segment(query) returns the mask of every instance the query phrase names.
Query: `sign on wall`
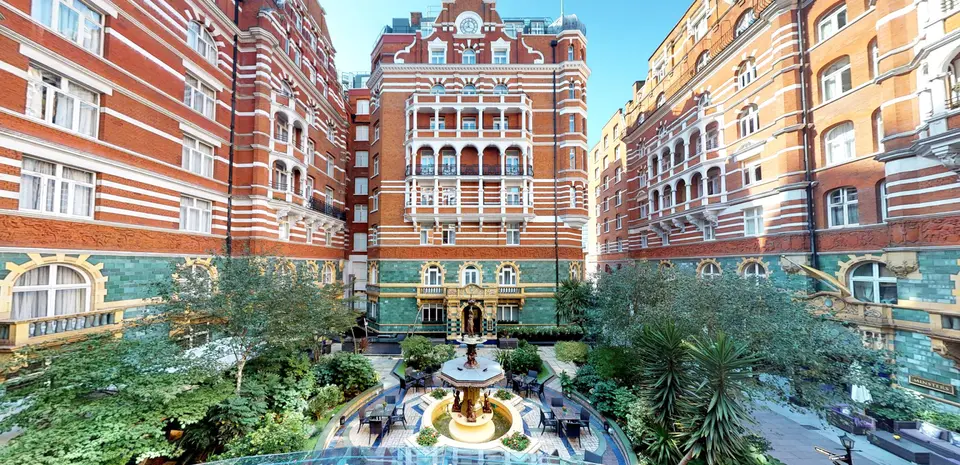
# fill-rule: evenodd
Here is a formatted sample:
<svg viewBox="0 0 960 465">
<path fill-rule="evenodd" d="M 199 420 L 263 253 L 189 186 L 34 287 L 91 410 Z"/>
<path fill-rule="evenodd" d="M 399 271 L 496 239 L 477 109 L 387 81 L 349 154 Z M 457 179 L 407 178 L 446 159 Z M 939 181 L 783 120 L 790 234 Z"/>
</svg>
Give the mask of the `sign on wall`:
<svg viewBox="0 0 960 465">
<path fill-rule="evenodd" d="M 954 396 L 956 395 L 956 387 L 950 384 L 946 384 L 915 376 L 909 376 L 908 380 L 910 384 Z"/>
</svg>

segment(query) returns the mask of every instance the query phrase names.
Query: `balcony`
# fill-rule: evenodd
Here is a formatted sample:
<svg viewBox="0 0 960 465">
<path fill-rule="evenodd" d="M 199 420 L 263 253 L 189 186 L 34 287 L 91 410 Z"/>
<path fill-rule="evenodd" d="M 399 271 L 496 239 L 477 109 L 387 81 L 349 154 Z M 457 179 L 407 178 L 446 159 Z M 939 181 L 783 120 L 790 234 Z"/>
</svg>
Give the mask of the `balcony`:
<svg viewBox="0 0 960 465">
<path fill-rule="evenodd" d="M 418 93 L 411 96 L 406 102 L 407 111 L 415 111 L 420 108 L 432 108 L 439 107 L 457 109 L 516 109 L 528 111 L 532 110 L 532 100 L 525 94 L 516 93 L 498 94 L 442 94 Z"/>
<path fill-rule="evenodd" d="M 406 176 L 435 176 L 439 177 L 460 176 L 477 176 L 482 174 L 484 176 L 496 176 L 515 177 L 526 176 L 530 177 L 534 176 L 533 164 L 525 167 L 518 165 L 507 165 L 502 168 L 498 165 L 483 165 L 481 171 L 481 166 L 476 164 L 461 164 L 458 169 L 458 165 L 450 164 L 440 165 L 438 170 L 437 165 L 429 164 L 421 164 L 413 166 L 407 166 L 406 171 Z"/>
<path fill-rule="evenodd" d="M 323 214 L 342 221 L 346 220 L 346 214 L 344 210 L 331 204 L 329 204 L 323 199 L 315 197 L 308 202 L 308 206 L 310 210 Z"/>
<path fill-rule="evenodd" d="M 118 331 L 122 328 L 123 314 L 123 309 L 105 309 L 83 313 L 22 320 L 0 319 L 0 350 L 10 350 L 33 344 L 44 343 L 74 337 L 78 337 L 100 331 L 114 330 Z"/>
</svg>

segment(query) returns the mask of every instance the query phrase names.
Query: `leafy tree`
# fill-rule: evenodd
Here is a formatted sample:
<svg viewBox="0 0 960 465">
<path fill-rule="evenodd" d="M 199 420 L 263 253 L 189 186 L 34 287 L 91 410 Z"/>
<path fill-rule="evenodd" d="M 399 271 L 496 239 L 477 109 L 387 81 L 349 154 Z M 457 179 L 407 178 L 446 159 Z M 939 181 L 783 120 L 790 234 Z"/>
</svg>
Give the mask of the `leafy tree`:
<svg viewBox="0 0 960 465">
<path fill-rule="evenodd" d="M 556 294 L 556 322 L 558 326 L 563 322 L 574 324 L 583 329 L 586 321 L 587 308 L 591 305 L 593 291 L 591 285 L 585 281 L 570 279 L 566 279 L 561 282 Z"/>
<path fill-rule="evenodd" d="M 177 444 L 167 439 L 167 431 L 191 426 L 205 417 L 209 409 L 231 395 L 231 385 L 197 359 L 188 356 L 168 341 L 166 334 L 154 335 L 146 333 L 135 339 L 101 335 L 59 347 L 25 352 L 15 362 L 19 364 L 45 364 L 44 369 L 24 378 L 21 382 L 9 380 L 0 396 L 0 403 L 20 406 L 0 422 L 0 430 L 6 431 L 15 426 L 23 431 L 0 451 L 0 463 L 115 465 L 157 457 L 178 455 L 181 451 Z"/>
<path fill-rule="evenodd" d="M 369 360 L 361 355 L 343 352 L 339 352 L 331 356 L 324 357 L 316 367 L 318 383 L 322 385 L 335 384 L 340 387 L 346 397 L 351 398 L 372 387 L 378 382 L 378 376 Z"/>
<path fill-rule="evenodd" d="M 298 268 L 287 259 L 255 256 L 218 256 L 211 261 L 217 272 L 216 280 L 207 273 L 189 269 L 175 269 L 174 279 L 160 285 L 159 294 L 162 300 L 162 314 L 175 330 L 187 330 L 198 323 L 209 325 L 221 338 L 205 347 L 209 356 L 215 360 L 226 360 L 233 365 L 236 395 L 241 392 L 245 366 L 260 352 L 273 347 L 306 347 L 315 349 L 322 338 L 347 330 L 354 320 L 346 318 L 350 313 L 339 299 L 335 289 L 326 289 L 317 284 L 316 272 Z"/>
<path fill-rule="evenodd" d="M 303 416 L 299 414 L 289 414 L 285 415 L 267 415 L 260 426 L 251 432 L 228 443 L 224 453 L 214 457 L 214 460 L 261 455 L 280 454 L 303 450 L 306 445 L 307 437 L 305 422 Z"/>
<path fill-rule="evenodd" d="M 409 367 L 419 370 L 437 370 L 445 362 L 454 358 L 455 354 L 455 349 L 452 345 L 440 344 L 435 344 L 425 337 L 417 335 L 413 335 L 404 339 L 400 344 L 404 360 Z"/>
</svg>

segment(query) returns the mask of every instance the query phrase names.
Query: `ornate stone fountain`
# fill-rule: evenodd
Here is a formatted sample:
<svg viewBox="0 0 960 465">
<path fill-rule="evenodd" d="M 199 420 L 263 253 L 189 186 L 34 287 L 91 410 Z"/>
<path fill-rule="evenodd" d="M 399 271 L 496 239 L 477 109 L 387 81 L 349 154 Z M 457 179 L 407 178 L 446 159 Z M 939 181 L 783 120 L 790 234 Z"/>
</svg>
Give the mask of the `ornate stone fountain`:
<svg viewBox="0 0 960 465">
<path fill-rule="evenodd" d="M 488 394 L 481 395 L 482 390 L 504 379 L 503 368 L 495 361 L 477 356 L 476 347 L 487 340 L 481 336 L 467 334 L 462 336 L 456 341 L 467 345 L 467 352 L 465 357 L 456 358 L 443 364 L 440 371 L 440 378 L 455 388 L 454 396 L 450 411 L 451 419 L 449 427 L 451 436 L 458 441 L 469 443 L 482 443 L 494 439 L 495 431 L 493 408 Z"/>
</svg>

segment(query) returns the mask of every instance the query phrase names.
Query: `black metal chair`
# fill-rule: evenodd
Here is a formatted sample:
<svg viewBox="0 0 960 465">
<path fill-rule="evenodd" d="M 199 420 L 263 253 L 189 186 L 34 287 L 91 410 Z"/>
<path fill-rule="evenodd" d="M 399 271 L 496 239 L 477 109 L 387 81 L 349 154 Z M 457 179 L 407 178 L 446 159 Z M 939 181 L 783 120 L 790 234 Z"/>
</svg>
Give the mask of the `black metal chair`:
<svg viewBox="0 0 960 465">
<path fill-rule="evenodd" d="M 590 427 L 590 423 L 591 415 L 589 411 L 585 408 L 583 408 L 580 413 L 579 424 L 587 429 L 592 436 L 592 430 Z"/>
<path fill-rule="evenodd" d="M 379 436 L 383 434 L 387 430 L 387 426 L 383 420 L 369 420 L 369 430 L 370 438 L 369 443 L 374 442 L 374 438 Z"/>
<path fill-rule="evenodd" d="M 597 464 L 602 464 L 602 456 L 593 452 L 585 451 L 584 454 L 584 461 L 588 463 Z"/>
<path fill-rule="evenodd" d="M 436 387 L 437 387 L 438 384 L 436 375 L 430 375 L 425 378 L 425 390 L 431 390 Z"/>
<path fill-rule="evenodd" d="M 575 438 L 577 439 L 578 446 L 582 447 L 580 439 L 581 433 L 581 426 L 578 422 L 565 422 L 564 434 L 570 442 Z"/>
<path fill-rule="evenodd" d="M 545 396 L 545 383 L 539 383 L 537 384 L 536 385 L 536 391 L 539 399 L 543 399 Z"/>
<path fill-rule="evenodd" d="M 363 425 L 370 423 L 370 418 L 366 416 L 366 407 L 361 407 L 358 412 L 358 421 L 359 425 L 358 428 L 358 432 L 361 430 Z"/>
<path fill-rule="evenodd" d="M 388 404 L 395 404 L 397 403 L 397 399 L 396 396 L 391 395 L 385 397 L 385 402 Z"/>
<path fill-rule="evenodd" d="M 539 427 L 542 427 L 541 436 L 544 433 L 546 428 L 551 427 L 559 432 L 559 421 L 553 418 L 549 418 L 542 409 L 540 411 L 540 423 Z"/>
<path fill-rule="evenodd" d="M 533 370 L 529 370 L 527 374 L 527 376 L 533 378 L 535 382 L 538 377 L 538 372 Z"/>
<path fill-rule="evenodd" d="M 405 404 L 401 403 L 395 408 L 394 412 L 390 416 L 390 422 L 392 423 L 400 421 L 404 425 L 404 429 L 407 429 L 405 414 Z"/>
<path fill-rule="evenodd" d="M 564 403 L 564 401 L 562 397 L 554 397 L 552 398 L 551 399 L 551 407 L 563 407 Z"/>
<path fill-rule="evenodd" d="M 401 393 L 405 393 L 407 389 L 407 383 L 406 379 L 401 378 L 400 381 L 399 386 L 400 384 L 400 389 Z"/>
</svg>

